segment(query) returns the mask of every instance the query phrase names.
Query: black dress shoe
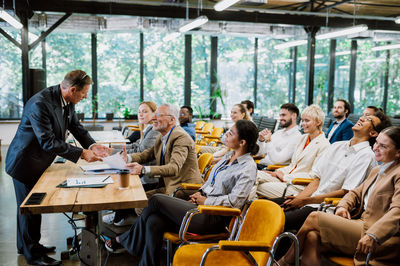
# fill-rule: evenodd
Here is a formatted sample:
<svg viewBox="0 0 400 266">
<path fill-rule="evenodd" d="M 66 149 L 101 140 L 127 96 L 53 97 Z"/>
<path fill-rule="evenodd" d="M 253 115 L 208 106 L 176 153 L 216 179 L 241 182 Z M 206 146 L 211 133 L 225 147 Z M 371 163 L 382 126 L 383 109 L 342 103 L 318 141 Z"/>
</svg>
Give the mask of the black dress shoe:
<svg viewBox="0 0 400 266">
<path fill-rule="evenodd" d="M 36 259 L 34 259 L 31 261 L 27 261 L 28 264 L 33 265 L 48 266 L 61 265 L 62 262 L 54 259 L 46 255 L 42 255 L 42 256 Z"/>
</svg>

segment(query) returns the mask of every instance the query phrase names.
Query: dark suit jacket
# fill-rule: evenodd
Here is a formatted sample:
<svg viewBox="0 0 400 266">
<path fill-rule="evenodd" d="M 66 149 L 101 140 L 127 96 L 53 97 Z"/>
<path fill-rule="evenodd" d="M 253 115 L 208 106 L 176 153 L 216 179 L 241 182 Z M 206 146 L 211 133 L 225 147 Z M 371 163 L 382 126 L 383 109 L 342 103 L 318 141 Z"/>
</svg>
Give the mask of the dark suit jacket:
<svg viewBox="0 0 400 266">
<path fill-rule="evenodd" d="M 28 185 L 34 185 L 42 174 L 53 161 L 57 154 L 58 155 L 76 163 L 81 155 L 83 149 L 71 145 L 65 142 L 65 128 L 61 103 L 61 90 L 59 84 L 45 89 L 33 96 L 25 105 L 21 120 L 15 136 L 11 143 L 7 153 L 6 162 L 6 172 L 14 178 Z M 95 142 L 79 122 L 75 112 L 74 105 L 70 103 L 69 106 L 68 129 L 85 149 Z"/>
<path fill-rule="evenodd" d="M 329 141 L 331 144 L 337 141 L 349 140 L 353 137 L 354 133 L 353 134 L 352 128 L 354 125 L 353 123 L 346 118 L 338 127 L 333 134 L 330 140 Z M 331 130 L 335 121 L 333 121 L 330 126 L 326 134 L 327 139 L 329 134 L 329 133 Z"/>
<path fill-rule="evenodd" d="M 191 138 L 181 127 L 176 126 L 172 132 L 166 145 L 165 160 L 165 164 L 161 165 L 161 154 L 162 148 L 161 133 L 156 140 L 154 146 L 140 153 L 131 154 L 133 162 L 137 162 L 141 164 L 154 160 L 156 160 L 156 166 L 150 166 L 150 176 L 153 177 L 158 178 L 162 177 L 164 181 L 166 189 L 166 194 L 170 194 L 182 183 L 201 183 L 203 182 L 199 171 L 194 141 Z"/>
</svg>

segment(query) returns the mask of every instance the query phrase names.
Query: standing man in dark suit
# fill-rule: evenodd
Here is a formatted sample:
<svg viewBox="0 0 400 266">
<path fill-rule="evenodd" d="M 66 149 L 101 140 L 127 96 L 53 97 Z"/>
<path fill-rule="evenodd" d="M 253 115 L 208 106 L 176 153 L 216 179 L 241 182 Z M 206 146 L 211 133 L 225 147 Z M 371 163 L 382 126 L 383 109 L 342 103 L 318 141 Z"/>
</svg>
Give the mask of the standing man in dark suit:
<svg viewBox="0 0 400 266">
<path fill-rule="evenodd" d="M 351 111 L 350 105 L 347 101 L 343 99 L 338 99 L 334 105 L 333 110 L 333 115 L 336 121 L 332 122 L 326 134 L 327 138 L 331 144 L 337 141 L 349 140 L 353 137 L 353 133 L 352 128 L 355 125 L 350 121 L 347 118 Z"/>
<path fill-rule="evenodd" d="M 96 161 L 107 155 L 108 148 L 95 143 L 88 133 L 79 122 L 73 106 L 86 97 L 93 80 L 83 71 L 75 70 L 67 74 L 61 84 L 44 89 L 29 99 L 25 106 L 20 123 L 15 136 L 8 150 L 6 160 L 6 171 L 13 179 L 17 204 L 17 243 L 18 253 L 24 255 L 28 264 L 41 265 L 58 265 L 62 263 L 47 256 L 46 253 L 53 252 L 56 247 L 45 247 L 39 243 L 40 239 L 41 215 L 20 215 L 19 207 L 43 173 L 58 155 L 76 163 L 80 157 L 89 162 Z M 68 130 L 79 142 L 83 148 L 73 146 L 65 142 Z"/>
</svg>

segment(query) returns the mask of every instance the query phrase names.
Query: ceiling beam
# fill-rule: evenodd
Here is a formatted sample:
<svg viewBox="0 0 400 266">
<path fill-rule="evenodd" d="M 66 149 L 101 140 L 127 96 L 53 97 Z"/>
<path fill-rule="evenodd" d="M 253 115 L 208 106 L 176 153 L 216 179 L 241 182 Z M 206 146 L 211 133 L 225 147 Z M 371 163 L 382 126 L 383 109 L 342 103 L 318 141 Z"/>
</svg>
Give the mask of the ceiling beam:
<svg viewBox="0 0 400 266">
<path fill-rule="evenodd" d="M 149 17 L 172 18 L 186 19 L 186 8 L 182 6 L 178 6 L 162 5 L 158 6 L 131 4 L 77 1 L 71 1 L 61 0 L 55 1 L 38 0 L 29 2 L 29 7 L 34 11 L 44 11 L 88 14 L 111 15 L 125 15 Z M 258 12 L 237 11 L 227 10 L 223 12 L 217 12 L 211 9 L 203 9 L 200 15 L 206 15 L 211 21 L 222 21 L 260 23 L 283 24 L 306 26 L 326 26 L 326 18 L 323 16 L 319 16 L 292 14 L 282 14 Z M 400 31 L 400 25 L 388 20 L 357 18 L 355 23 L 368 25 L 369 29 L 376 30 L 393 30 Z M 354 18 L 349 18 L 329 17 L 329 27 L 345 27 L 352 26 L 354 22 Z M 198 10 L 195 8 L 189 8 L 189 17 L 194 18 L 198 16 Z"/>
</svg>

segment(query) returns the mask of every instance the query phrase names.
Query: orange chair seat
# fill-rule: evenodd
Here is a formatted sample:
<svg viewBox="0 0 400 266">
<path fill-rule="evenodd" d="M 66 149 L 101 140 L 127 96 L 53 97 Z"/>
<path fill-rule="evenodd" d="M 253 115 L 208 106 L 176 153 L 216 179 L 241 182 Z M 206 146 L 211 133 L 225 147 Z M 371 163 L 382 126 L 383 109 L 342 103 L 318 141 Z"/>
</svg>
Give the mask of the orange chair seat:
<svg viewBox="0 0 400 266">
<path fill-rule="evenodd" d="M 328 259 L 333 262 L 339 265 L 346 266 L 353 266 L 354 264 L 353 258 L 351 257 L 343 257 L 333 256 L 329 256 Z"/>
<path fill-rule="evenodd" d="M 198 242 L 196 241 L 202 242 L 206 242 L 204 241 L 211 242 L 215 242 L 222 239 L 226 239 L 229 237 L 229 233 L 225 232 L 227 233 L 212 234 L 204 235 L 197 235 L 187 234 L 185 238 L 187 240 L 190 242 Z M 164 239 L 166 239 L 170 241 L 175 244 L 180 244 L 181 242 L 180 238 L 178 233 L 166 232 L 164 234 Z"/>
<path fill-rule="evenodd" d="M 189 245 L 185 245 L 181 247 L 176 251 L 173 261 L 173 266 L 179 266 L 200 265 L 201 259 L 204 252 L 210 247 L 215 246 L 215 242 L 214 244 L 203 244 Z M 237 251 L 231 251 L 217 250 L 211 252 L 208 256 L 205 265 L 209 266 L 213 265 L 217 266 L 226 265 L 242 265 L 240 266 L 249 265 L 253 265 L 248 259 L 244 253 Z"/>
</svg>

